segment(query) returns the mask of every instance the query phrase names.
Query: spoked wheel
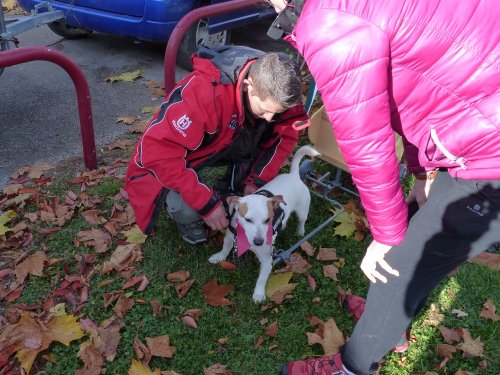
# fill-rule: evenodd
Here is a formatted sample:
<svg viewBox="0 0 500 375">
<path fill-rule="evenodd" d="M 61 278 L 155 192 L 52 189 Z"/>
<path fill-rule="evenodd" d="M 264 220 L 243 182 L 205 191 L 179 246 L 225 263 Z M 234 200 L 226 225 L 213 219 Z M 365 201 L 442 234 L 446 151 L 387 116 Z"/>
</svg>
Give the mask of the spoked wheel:
<svg viewBox="0 0 500 375">
<path fill-rule="evenodd" d="M 208 25 L 208 19 L 203 19 L 191 27 L 184 37 L 180 45 L 177 58 L 177 63 L 185 69 L 192 70 L 191 58 L 192 54 L 196 52 L 199 45 L 202 45 L 208 48 L 215 48 L 223 46 L 230 42 L 230 30 L 224 30 L 210 35 Z"/>
</svg>

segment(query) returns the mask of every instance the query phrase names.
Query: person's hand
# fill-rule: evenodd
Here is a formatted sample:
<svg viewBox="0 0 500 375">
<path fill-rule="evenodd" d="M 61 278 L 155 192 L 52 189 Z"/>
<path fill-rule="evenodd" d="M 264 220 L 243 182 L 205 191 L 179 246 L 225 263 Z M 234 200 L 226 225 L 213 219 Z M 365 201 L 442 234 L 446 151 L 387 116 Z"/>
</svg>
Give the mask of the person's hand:
<svg viewBox="0 0 500 375">
<path fill-rule="evenodd" d="M 429 194 L 430 188 L 434 180 L 423 180 L 415 179 L 413 187 L 409 193 L 406 199 L 406 203 L 409 204 L 415 201 L 418 203 L 419 207 L 422 207 L 425 203 Z"/>
<path fill-rule="evenodd" d="M 368 278 L 371 282 L 376 283 L 377 279 L 378 279 L 384 283 L 387 283 L 387 278 L 379 272 L 377 270 L 377 264 L 384 270 L 392 275 L 399 276 L 399 272 L 391 267 L 384 259 L 385 255 L 393 246 L 382 244 L 374 240 L 368 247 L 365 255 L 361 263 L 360 267 L 364 273 Z"/>
<path fill-rule="evenodd" d="M 219 203 L 217 207 L 210 215 L 205 218 L 204 219 L 205 223 L 213 230 L 221 230 L 227 227 L 229 223 L 227 216 L 227 214 L 222 204 L 223 203 Z"/>
<path fill-rule="evenodd" d="M 248 195 L 252 194 L 258 189 L 250 185 L 246 185 L 244 189 L 243 195 L 245 196 Z"/>
</svg>

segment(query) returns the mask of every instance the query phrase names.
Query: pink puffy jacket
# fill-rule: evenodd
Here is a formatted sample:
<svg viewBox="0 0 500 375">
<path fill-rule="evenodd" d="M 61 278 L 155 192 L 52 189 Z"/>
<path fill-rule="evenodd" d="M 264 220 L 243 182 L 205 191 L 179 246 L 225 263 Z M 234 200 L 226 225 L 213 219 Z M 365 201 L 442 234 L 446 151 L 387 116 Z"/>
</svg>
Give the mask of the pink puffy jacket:
<svg viewBox="0 0 500 375">
<path fill-rule="evenodd" d="M 402 135 L 410 171 L 415 172 L 445 167 L 453 177 L 468 179 L 500 179 L 500 8 L 498 0 L 349 0 L 307 0 L 291 37 L 304 57 L 320 91 L 341 150 L 358 188 L 370 223 L 373 236 L 379 242 L 390 245 L 401 244 L 407 228 L 407 210 L 398 179 L 398 164 L 395 154 L 393 130 Z"/>
</svg>

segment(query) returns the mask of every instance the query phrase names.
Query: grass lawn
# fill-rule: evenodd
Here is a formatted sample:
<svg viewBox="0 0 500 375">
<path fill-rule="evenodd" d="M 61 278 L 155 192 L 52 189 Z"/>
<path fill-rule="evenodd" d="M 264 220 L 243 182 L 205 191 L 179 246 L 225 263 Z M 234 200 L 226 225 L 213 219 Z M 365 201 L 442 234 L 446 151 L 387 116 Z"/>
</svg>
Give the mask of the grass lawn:
<svg viewBox="0 0 500 375">
<path fill-rule="evenodd" d="M 81 191 L 82 182 L 70 184 L 76 174 L 66 172 L 65 168 L 51 171 L 52 183 L 42 186 L 37 196 L 10 207 L 18 215 L 6 224 L 10 229 L 17 223 L 26 222 L 33 239 L 27 246 L 7 245 L 12 232 L 6 232 L 0 240 L 0 267 L 15 269 L 21 262 L 19 257 L 42 251 L 47 257 L 40 277 L 29 272 L 22 288 L 22 295 L 8 303 L 4 292 L 0 310 L 2 330 L 15 323 L 23 311 L 27 311 L 38 319 L 47 321 L 58 303 L 64 303 L 65 314 L 74 315 L 81 321 L 91 320 L 97 325 L 118 314 L 121 325 L 116 353 L 102 363 L 106 374 L 151 374 L 154 369 L 171 370 L 183 375 L 200 374 L 215 364 L 225 365 L 226 372 L 205 372 L 209 374 L 269 375 L 278 374 L 283 363 L 293 360 L 323 355 L 322 345 L 309 345 L 307 333 L 316 331 L 308 318 L 314 316 L 325 321 L 332 317 L 346 338 L 354 328 L 351 314 L 342 309 L 338 301 L 339 288 L 365 298 L 369 282 L 358 267 L 369 241 L 369 235 L 360 241 L 335 234 L 336 223 L 330 225 L 309 240 L 316 251 L 320 248 L 335 248 L 339 257 L 346 261 L 338 267 L 337 282 L 323 275 L 323 266 L 331 263 L 307 256 L 302 250 L 296 251 L 312 266 L 307 272 L 318 285 L 314 291 L 308 283 L 306 274 L 293 274 L 290 282 L 299 284 L 282 303 L 253 304 L 252 294 L 258 272 L 258 262 L 251 253 L 242 257 L 236 270 L 227 270 L 207 262 L 209 256 L 219 250 L 216 239 L 207 245 L 193 247 L 184 243 L 177 232 L 175 224 L 162 212 L 155 234 L 139 245 L 143 255 L 120 276 L 117 270 L 103 274 L 103 265 L 118 247 L 125 244 L 126 236 L 123 232 L 132 228 L 130 224 L 117 226 L 107 250 L 98 252 L 89 239 L 83 241 L 78 233 L 90 228 L 103 229 L 117 211 L 116 203 L 124 210 L 128 202 L 122 198 L 116 198 L 122 188 L 125 163 L 119 161 L 119 157 L 127 159 L 127 151 L 105 157 L 100 178 L 87 178 L 86 197 L 77 197 L 74 211 L 61 227 L 41 216 L 40 212 L 55 206 L 55 199 L 59 196 L 59 204 L 71 206 L 66 199 L 70 190 L 77 196 Z M 468 374 L 496 375 L 500 373 L 500 330 L 498 322 L 479 316 L 487 299 L 500 306 L 500 272 L 472 263 L 466 263 L 439 285 L 412 326 L 409 350 L 403 354 L 388 354 L 381 367 L 380 374 Z M 67 346 L 55 341 L 38 354 L 30 373 L 58 375 L 73 374 L 84 367 L 80 346 L 90 338 L 89 330 L 84 336 L 73 341 Z M 473 339 L 479 339 L 484 346 L 483 356 L 468 357 L 459 349 L 440 369 L 436 367 L 443 361 L 436 348 L 444 342 L 439 326 L 467 329 Z M 168 334 L 170 345 L 176 348 L 171 358 L 153 356 L 149 363 L 150 372 L 135 372 L 130 370 L 133 358 L 139 358 L 136 337 L 144 344 L 147 338 L 154 338 Z M 220 284 L 233 285 L 233 290 L 226 296 L 233 304 L 218 307 L 207 305 L 201 289 L 213 278 Z M 75 284 L 70 294 L 78 297 L 76 302 L 67 293 L 64 297 L 53 292 L 61 289 L 66 275 L 83 275 L 87 284 L 88 298 L 85 303 L 80 303 L 82 284 Z M 315 196 L 305 231 L 310 231 L 331 215 L 328 205 Z M 193 284 L 183 298 L 179 298 L 176 289 L 180 282 L 167 281 L 166 275 L 181 270 L 189 271 Z M 291 220 L 289 227 L 279 238 L 277 248 L 286 249 L 299 240 L 295 233 L 295 221 Z M 124 283 L 134 276 L 146 276 L 150 283 L 141 291 L 135 286 L 123 290 Z M 186 325 L 183 318 L 189 309 L 198 309 L 202 312 L 196 319 L 197 329 Z M 119 302 L 109 302 L 113 293 L 120 293 L 127 303 L 133 301 L 133 306 L 127 310 L 116 307 Z M 95 217 L 103 217 L 105 221 L 91 223 L 81 213 L 96 209 Z M 3 289 L 11 286 L 15 279 L 13 273 L 2 277 Z M 86 270 L 82 271 L 81 254 L 90 255 Z M 10 365 L 14 375 L 19 368 L 10 355 Z M 276 322 L 278 331 L 270 335 L 268 328 Z M 27 221 L 27 213 L 38 213 L 33 221 Z M 350 197 L 339 195 L 337 199 L 346 204 Z M 329 165 L 318 163 L 320 169 L 329 170 Z M 51 309 L 43 304 L 52 297 Z M 36 187 L 31 179 L 23 185 Z M 0 206 L 0 216 L 8 210 Z M 154 311 L 151 301 L 161 308 Z M 21 195 L 21 190 L 8 198 Z M 284 268 L 283 263 L 274 268 Z"/>
</svg>

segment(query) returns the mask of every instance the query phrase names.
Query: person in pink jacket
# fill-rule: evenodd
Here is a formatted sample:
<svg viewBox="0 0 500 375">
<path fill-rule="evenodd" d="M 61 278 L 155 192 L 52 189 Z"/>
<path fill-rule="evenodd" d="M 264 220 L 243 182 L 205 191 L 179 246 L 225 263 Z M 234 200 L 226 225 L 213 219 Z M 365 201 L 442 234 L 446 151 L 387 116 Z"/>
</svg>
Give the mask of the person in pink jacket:
<svg viewBox="0 0 500 375">
<path fill-rule="evenodd" d="M 430 0 L 422 1 L 400 0 L 269 0 L 279 15 L 267 33 L 277 39 L 284 34 L 303 56 L 320 92 L 341 151 L 357 187 L 370 224 L 373 239 L 361 263 L 361 268 L 371 282 L 364 311 L 348 343 L 335 356 L 288 363 L 283 368 L 283 374 L 369 374 L 374 372 L 380 359 L 398 342 L 413 318 L 421 309 L 433 288 L 451 271 L 466 260 L 477 255 L 500 239 L 500 7 L 497 0 Z M 413 188 L 405 200 L 399 181 L 399 171 L 395 148 L 394 131 L 402 136 L 408 168 L 416 177 Z M 418 201 L 419 211 L 409 221 L 407 203 Z"/>
</svg>

